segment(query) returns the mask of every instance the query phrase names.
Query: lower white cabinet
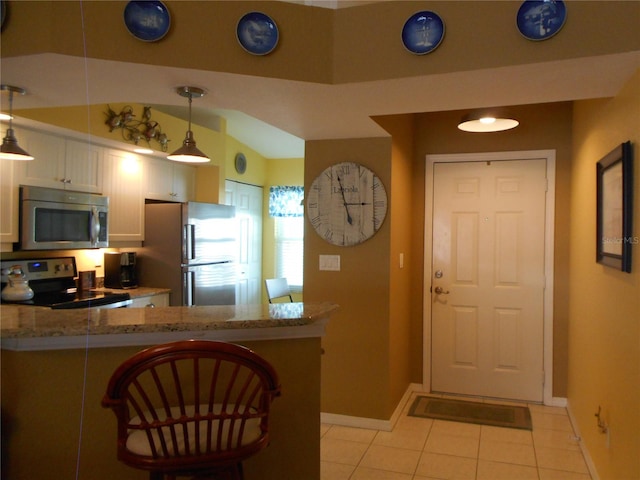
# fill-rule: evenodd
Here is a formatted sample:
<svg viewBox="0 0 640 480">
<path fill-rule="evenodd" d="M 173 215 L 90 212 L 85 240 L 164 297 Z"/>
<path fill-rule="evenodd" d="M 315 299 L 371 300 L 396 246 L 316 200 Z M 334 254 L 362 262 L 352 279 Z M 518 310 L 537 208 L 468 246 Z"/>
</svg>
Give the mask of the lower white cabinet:
<svg viewBox="0 0 640 480">
<path fill-rule="evenodd" d="M 165 294 L 160 294 L 148 296 L 133 298 L 130 306 L 129 304 L 129 308 L 147 308 L 162 307 L 169 306 L 169 293 L 163 293 Z"/>
</svg>

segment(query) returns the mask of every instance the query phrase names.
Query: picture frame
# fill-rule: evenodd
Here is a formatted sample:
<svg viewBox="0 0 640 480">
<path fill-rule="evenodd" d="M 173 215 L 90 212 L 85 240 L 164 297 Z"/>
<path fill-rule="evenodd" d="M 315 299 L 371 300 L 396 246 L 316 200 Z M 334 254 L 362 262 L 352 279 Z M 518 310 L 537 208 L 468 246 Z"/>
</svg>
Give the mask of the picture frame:
<svg viewBox="0 0 640 480">
<path fill-rule="evenodd" d="M 637 238 L 632 236 L 633 200 L 633 173 L 632 144 L 628 141 L 621 144 L 597 162 L 596 170 L 597 176 L 597 206 L 596 261 L 600 264 L 620 270 L 631 274 L 632 244 L 638 243 Z"/>
</svg>

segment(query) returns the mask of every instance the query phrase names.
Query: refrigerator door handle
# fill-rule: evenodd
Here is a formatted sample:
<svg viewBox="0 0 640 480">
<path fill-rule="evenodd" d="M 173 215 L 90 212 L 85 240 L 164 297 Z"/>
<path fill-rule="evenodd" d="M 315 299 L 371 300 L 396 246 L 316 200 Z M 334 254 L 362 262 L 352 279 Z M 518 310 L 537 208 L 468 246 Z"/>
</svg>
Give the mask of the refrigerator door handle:
<svg viewBox="0 0 640 480">
<path fill-rule="evenodd" d="M 184 272 L 183 279 L 183 300 L 184 306 L 194 306 L 194 300 L 195 284 L 194 277 L 195 275 L 193 271 L 189 270 L 189 271 Z"/>
<path fill-rule="evenodd" d="M 184 249 L 183 256 L 185 260 L 185 263 L 195 258 L 195 243 L 196 239 L 195 234 L 195 224 L 185 224 L 184 227 L 184 234 L 183 243 Z"/>
</svg>

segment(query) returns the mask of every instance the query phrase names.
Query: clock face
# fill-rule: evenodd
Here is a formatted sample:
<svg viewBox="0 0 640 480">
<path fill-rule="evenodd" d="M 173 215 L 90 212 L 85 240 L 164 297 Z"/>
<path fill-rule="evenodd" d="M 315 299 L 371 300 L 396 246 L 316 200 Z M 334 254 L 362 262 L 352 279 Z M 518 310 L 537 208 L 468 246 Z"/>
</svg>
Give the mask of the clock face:
<svg viewBox="0 0 640 480">
<path fill-rule="evenodd" d="M 352 162 L 343 162 L 328 167 L 315 179 L 307 196 L 307 215 L 316 232 L 325 240 L 334 245 L 345 246 L 356 245 L 372 237 L 382 225 L 387 211 L 387 193 L 381 181 L 368 167 Z"/>
</svg>

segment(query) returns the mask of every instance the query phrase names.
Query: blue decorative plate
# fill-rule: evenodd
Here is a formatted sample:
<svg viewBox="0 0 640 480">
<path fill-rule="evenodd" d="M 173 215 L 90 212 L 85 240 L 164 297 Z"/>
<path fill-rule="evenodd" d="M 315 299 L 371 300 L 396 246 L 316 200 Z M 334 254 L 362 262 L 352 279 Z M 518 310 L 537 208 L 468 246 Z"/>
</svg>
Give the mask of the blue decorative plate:
<svg viewBox="0 0 640 480">
<path fill-rule="evenodd" d="M 256 55 L 266 55 L 273 51 L 277 45 L 279 36 L 277 27 L 274 21 L 268 16 L 259 12 L 250 12 L 243 16 L 239 21 L 237 25 L 237 37 L 240 44 L 247 52 Z"/>
<path fill-rule="evenodd" d="M 566 20 L 566 8 L 563 0 L 528 0 L 523 2 L 518 11 L 516 20 L 518 29 L 523 36 L 530 40 L 538 41 L 547 39 L 559 32 Z"/>
<path fill-rule="evenodd" d="M 151 0 L 145 1 L 132 1 L 128 2 L 124 10 L 124 22 L 129 32 L 138 39 L 147 42 L 151 42 L 158 41 L 166 35 L 170 27 L 171 20 L 169 11 L 162 1 Z"/>
<path fill-rule="evenodd" d="M 420 55 L 429 53 L 438 47 L 444 36 L 445 28 L 444 23 L 440 17 L 435 13 L 430 11 L 421 11 L 416 13 L 407 20 L 402 31 L 402 40 L 405 48 L 412 53 Z"/>
</svg>

